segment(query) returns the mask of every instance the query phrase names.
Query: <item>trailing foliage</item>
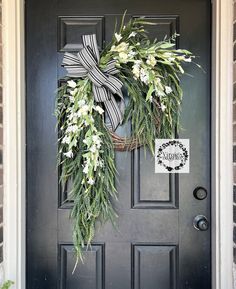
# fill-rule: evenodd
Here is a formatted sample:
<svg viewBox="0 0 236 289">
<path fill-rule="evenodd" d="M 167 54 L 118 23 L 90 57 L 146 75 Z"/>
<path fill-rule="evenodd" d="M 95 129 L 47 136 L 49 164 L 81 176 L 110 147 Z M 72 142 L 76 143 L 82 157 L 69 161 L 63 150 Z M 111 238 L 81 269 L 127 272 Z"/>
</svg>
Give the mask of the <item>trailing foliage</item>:
<svg viewBox="0 0 236 289">
<path fill-rule="evenodd" d="M 111 198 L 116 196 L 116 192 L 114 184 L 115 174 L 114 153 L 112 141 L 102 118 L 103 109 L 95 104 L 92 95 L 90 82 L 86 79 L 77 81 L 75 86 L 68 90 L 68 85 L 61 86 L 58 94 L 57 107 L 56 112 L 60 126 L 59 164 L 61 167 L 61 181 L 64 185 L 71 179 L 73 184 L 69 197 L 73 200 L 73 207 L 71 213 L 71 217 L 73 220 L 73 237 L 77 256 L 82 259 L 81 249 L 85 246 L 90 244 L 94 236 L 95 227 L 95 223 L 98 218 L 103 222 L 109 220 L 113 221 L 116 215 L 111 204 Z M 69 82 L 69 85 L 75 85 Z"/>
</svg>

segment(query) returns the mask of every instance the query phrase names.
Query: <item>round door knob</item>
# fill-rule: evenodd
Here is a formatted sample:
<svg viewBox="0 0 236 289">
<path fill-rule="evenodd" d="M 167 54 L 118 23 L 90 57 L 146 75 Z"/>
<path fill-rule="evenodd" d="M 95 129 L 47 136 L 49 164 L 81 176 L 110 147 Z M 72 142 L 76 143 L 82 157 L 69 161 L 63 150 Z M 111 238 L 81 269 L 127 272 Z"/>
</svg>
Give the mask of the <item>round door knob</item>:
<svg viewBox="0 0 236 289">
<path fill-rule="evenodd" d="M 208 230 L 209 226 L 209 223 L 206 217 L 202 215 L 197 215 L 194 219 L 193 224 L 194 228 L 201 231 L 205 231 Z"/>
<path fill-rule="evenodd" d="M 194 189 L 193 194 L 196 199 L 201 200 L 205 199 L 207 196 L 207 190 L 205 188 L 201 187 L 198 187 Z"/>
</svg>

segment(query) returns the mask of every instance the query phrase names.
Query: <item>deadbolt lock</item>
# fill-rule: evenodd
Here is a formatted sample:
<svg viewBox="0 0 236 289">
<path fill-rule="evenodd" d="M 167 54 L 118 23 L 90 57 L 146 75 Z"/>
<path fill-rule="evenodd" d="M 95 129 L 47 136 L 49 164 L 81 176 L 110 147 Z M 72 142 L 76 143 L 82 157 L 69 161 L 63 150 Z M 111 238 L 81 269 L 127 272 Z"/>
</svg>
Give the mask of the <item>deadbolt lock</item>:
<svg viewBox="0 0 236 289">
<path fill-rule="evenodd" d="M 204 200 L 207 196 L 207 190 L 203 187 L 199 187 L 201 186 L 197 187 L 196 187 L 193 192 L 194 197 L 199 200 Z"/>
</svg>

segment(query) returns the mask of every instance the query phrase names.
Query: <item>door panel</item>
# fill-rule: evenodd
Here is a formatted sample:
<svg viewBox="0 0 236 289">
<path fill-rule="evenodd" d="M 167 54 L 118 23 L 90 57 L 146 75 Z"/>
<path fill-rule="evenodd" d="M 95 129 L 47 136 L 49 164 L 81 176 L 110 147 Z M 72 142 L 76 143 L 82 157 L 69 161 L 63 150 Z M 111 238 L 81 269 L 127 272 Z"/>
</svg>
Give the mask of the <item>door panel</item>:
<svg viewBox="0 0 236 289">
<path fill-rule="evenodd" d="M 133 260 L 132 258 L 133 273 L 134 289 L 145 289 L 154 288 L 155 284 L 160 288 L 167 289 L 171 288 L 176 289 L 176 255 L 177 251 L 176 246 L 164 246 L 151 244 L 149 245 L 133 245 Z"/>
<path fill-rule="evenodd" d="M 174 289 L 210 289 L 210 231 L 200 232 L 193 228 L 193 220 L 196 215 L 203 214 L 210 220 L 210 32 L 210 0 L 166 0 L 126 1 L 100 0 L 96 2 L 89 0 L 46 1 L 26 0 L 26 17 L 27 93 L 27 289 L 34 289 Z M 56 120 L 53 114 L 55 102 L 55 92 L 59 81 L 66 73 L 60 64 L 65 51 L 75 52 L 82 48 L 81 38 L 83 34 L 96 33 L 100 50 L 111 39 L 116 18 L 119 20 L 125 9 L 128 9 L 127 20 L 131 17 L 146 16 L 149 20 L 159 25 L 148 27 L 150 38 L 164 39 L 165 35 L 170 36 L 175 32 L 181 33 L 175 47 L 183 47 L 192 51 L 201 58 L 196 61 L 201 63 L 207 73 L 203 73 L 192 66 L 187 68 L 194 77 L 183 77 L 182 82 L 184 93 L 183 107 L 181 115 L 181 123 L 184 129 L 180 134 L 180 138 L 190 138 L 190 174 L 154 174 L 154 159 L 141 148 L 127 153 L 116 152 L 116 163 L 120 180 L 116 184 L 119 194 L 119 201 L 115 203 L 119 215 L 117 231 L 108 223 L 101 227 L 98 223 L 95 239 L 91 247 L 84 252 L 85 262 L 79 264 L 74 274 L 72 273 L 75 262 L 71 233 L 72 228 L 69 219 L 69 214 L 72 203 L 67 200 L 70 183 L 63 189 L 58 181 L 59 172 L 56 168 L 57 143 Z M 200 202 L 193 197 L 193 190 L 198 186 L 204 186 L 208 192 L 208 197 Z M 117 129 L 120 135 L 129 134 L 130 128 L 129 124 Z"/>
<path fill-rule="evenodd" d="M 89 289 L 93 288 L 100 289 L 104 288 L 104 249 L 105 249 L 103 244 L 94 244 L 90 250 L 84 252 L 84 264 L 79 264 L 77 270 L 80 274 L 72 274 L 75 265 L 74 258 L 74 254 L 73 245 L 69 245 L 61 245 L 60 248 L 61 282 L 61 289 L 75 289 L 73 288 Z"/>
</svg>

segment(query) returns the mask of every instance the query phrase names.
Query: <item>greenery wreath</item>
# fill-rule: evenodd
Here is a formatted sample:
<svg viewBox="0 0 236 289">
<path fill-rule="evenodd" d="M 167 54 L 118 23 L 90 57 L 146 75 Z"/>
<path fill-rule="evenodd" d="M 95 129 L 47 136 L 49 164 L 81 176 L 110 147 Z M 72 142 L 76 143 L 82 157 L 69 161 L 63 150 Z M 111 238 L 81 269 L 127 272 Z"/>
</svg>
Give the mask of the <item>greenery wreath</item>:
<svg viewBox="0 0 236 289">
<path fill-rule="evenodd" d="M 64 185 L 71 179 L 73 185 L 68 197 L 74 201 L 70 216 L 73 221 L 73 240 L 77 256 L 77 260 L 82 259 L 82 248 L 91 245 L 95 232 L 95 225 L 98 220 L 102 222 L 109 220 L 114 224 L 117 216 L 111 200 L 118 198 L 115 186 L 116 173 L 115 158 L 115 149 L 122 150 L 131 150 L 141 146 L 148 147 L 153 155 L 155 138 L 172 138 L 179 129 L 179 117 L 182 94 L 179 76 L 185 73 L 181 64 L 192 62 L 194 56 L 186 49 L 175 49 L 176 34 L 169 39 L 161 41 L 150 41 L 145 30 L 145 25 L 154 25 L 143 18 L 133 19 L 124 25 L 124 14 L 119 30 L 114 33 L 112 40 L 99 54 L 96 41 L 96 35 L 83 35 L 83 48 L 77 54 L 65 53 L 63 61 L 63 65 L 67 71 L 67 76 L 58 89 L 56 108 L 56 113 L 59 129 L 59 145 L 58 163 L 61 172 L 60 179 Z M 118 136 L 114 131 L 119 124 L 124 124 L 129 121 L 133 130 L 128 138 Z M 124 105 L 124 94 L 128 95 L 128 103 Z M 105 119 L 109 119 L 110 123 L 106 124 Z"/>
</svg>

